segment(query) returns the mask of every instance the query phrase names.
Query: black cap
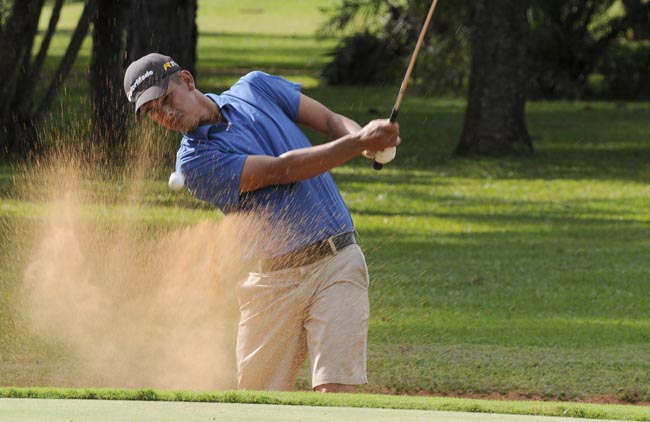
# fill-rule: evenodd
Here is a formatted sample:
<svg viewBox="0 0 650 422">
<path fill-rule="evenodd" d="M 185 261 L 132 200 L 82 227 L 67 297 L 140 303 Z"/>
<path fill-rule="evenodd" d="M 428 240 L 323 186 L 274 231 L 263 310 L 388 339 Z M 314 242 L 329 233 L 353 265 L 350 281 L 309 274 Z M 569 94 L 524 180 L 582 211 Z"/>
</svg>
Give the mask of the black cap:
<svg viewBox="0 0 650 422">
<path fill-rule="evenodd" d="M 168 76 L 183 69 L 170 57 L 156 53 L 151 53 L 137 60 L 130 64 L 126 71 L 124 79 L 124 89 L 129 101 L 135 104 L 135 110 L 136 114 L 142 105 L 166 94 L 169 82 Z"/>
</svg>

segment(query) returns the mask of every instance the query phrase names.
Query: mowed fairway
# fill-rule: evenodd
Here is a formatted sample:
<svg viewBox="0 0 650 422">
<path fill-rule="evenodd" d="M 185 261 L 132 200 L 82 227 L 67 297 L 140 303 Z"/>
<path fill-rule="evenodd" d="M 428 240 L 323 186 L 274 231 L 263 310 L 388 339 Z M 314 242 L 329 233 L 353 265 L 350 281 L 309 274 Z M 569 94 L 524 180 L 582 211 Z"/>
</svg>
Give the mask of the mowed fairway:
<svg viewBox="0 0 650 422">
<path fill-rule="evenodd" d="M 188 422 L 212 421 L 237 422 L 353 422 L 363 421 L 382 422 L 505 422 L 550 422 L 595 421 L 597 419 L 583 419 L 556 417 L 494 414 L 484 414 L 460 412 L 329 407 L 246 404 L 124 401 L 23 399 L 0 399 L 0 422 L 79 422 L 83 421 L 102 422 L 136 422 L 140 421 L 175 422 L 179 421 Z"/>
</svg>

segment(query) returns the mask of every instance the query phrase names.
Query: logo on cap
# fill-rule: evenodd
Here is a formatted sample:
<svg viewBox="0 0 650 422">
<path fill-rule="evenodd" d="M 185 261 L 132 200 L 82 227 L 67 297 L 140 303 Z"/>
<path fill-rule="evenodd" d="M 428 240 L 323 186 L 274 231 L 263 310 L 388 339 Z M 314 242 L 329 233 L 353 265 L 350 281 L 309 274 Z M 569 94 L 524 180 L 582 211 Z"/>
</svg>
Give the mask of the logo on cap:
<svg viewBox="0 0 650 422">
<path fill-rule="evenodd" d="M 163 64 L 163 70 L 165 71 L 173 67 L 175 67 L 179 66 L 177 63 L 172 60 L 169 61 Z"/>
<path fill-rule="evenodd" d="M 128 93 L 127 92 L 127 96 L 130 102 L 134 101 L 133 100 L 133 93 L 141 83 L 145 81 L 148 78 L 154 75 L 154 71 L 149 70 L 142 75 L 137 78 L 130 87 L 130 89 Z"/>
</svg>

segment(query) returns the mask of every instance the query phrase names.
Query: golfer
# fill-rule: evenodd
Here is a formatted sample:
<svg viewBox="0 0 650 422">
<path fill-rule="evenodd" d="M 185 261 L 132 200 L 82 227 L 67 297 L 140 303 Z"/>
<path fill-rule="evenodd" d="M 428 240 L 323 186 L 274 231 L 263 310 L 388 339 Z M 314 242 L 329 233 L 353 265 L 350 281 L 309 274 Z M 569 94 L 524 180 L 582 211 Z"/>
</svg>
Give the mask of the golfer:
<svg viewBox="0 0 650 422">
<path fill-rule="evenodd" d="M 184 175 L 186 187 L 193 196 L 213 204 L 225 213 L 258 212 L 274 227 L 279 227 L 291 236 L 278 234 L 278 242 L 267 242 L 268 254 L 238 287 L 240 318 L 237 340 L 238 387 L 250 390 L 291 390 L 307 355 L 310 359 L 313 390 L 324 392 L 353 392 L 356 385 L 366 383 L 366 354 L 369 311 L 368 290 L 369 279 L 364 256 L 356 241 L 350 213 L 328 171 L 361 154 L 372 157 L 377 151 L 400 144 L 398 126 L 385 120 L 374 120 L 363 127 L 302 93 L 298 84 L 258 71 L 248 73 L 221 95 L 199 92 L 191 73 L 183 69 L 170 57 L 153 52 L 132 63 L 125 73 L 124 88 L 129 101 L 135 104 L 135 114 L 145 114 L 159 124 L 183 135 L 177 155 L 176 170 Z M 324 144 L 312 146 L 298 124 L 314 129 L 332 140 Z"/>
</svg>

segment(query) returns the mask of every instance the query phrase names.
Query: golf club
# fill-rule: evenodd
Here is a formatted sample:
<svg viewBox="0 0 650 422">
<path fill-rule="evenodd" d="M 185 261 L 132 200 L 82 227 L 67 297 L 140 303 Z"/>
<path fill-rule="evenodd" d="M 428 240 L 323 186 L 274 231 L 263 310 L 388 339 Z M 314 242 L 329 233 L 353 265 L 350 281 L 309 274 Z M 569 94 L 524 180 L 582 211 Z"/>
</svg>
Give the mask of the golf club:
<svg viewBox="0 0 650 422">
<path fill-rule="evenodd" d="M 400 88 L 397 98 L 390 115 L 389 120 L 392 123 L 396 122 L 402 100 L 416 60 L 424 38 L 425 36 L 438 1 L 439 0 L 433 0 L 418 39 L 408 67 Z M 373 168 L 376 170 L 381 170 L 385 164 L 393 160 L 396 154 L 396 147 L 391 147 L 377 152 L 373 162 Z"/>
</svg>

